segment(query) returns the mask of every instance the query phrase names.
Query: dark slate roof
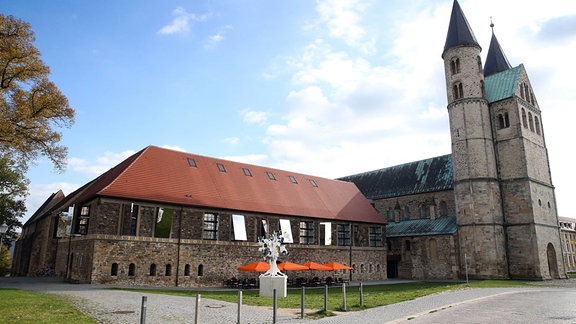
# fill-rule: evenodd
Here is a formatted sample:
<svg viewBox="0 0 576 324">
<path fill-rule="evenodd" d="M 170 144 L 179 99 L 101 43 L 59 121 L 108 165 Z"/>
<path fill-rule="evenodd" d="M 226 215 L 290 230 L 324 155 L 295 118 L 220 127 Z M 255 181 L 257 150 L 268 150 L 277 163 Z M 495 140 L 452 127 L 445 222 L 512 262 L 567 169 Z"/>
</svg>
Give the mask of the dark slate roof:
<svg viewBox="0 0 576 324">
<path fill-rule="evenodd" d="M 369 199 L 375 200 L 406 195 L 444 190 L 453 189 L 453 168 L 451 154 L 437 157 L 367 172 L 340 178 L 338 179 L 355 183 L 359 190 Z"/>
<path fill-rule="evenodd" d="M 420 236 L 453 234 L 457 232 L 456 216 L 445 216 L 435 219 L 424 219 L 408 220 L 395 223 L 391 222 L 386 225 L 386 236 L 389 238 L 397 237 Z"/>
<path fill-rule="evenodd" d="M 480 47 L 475 37 L 459 4 L 457 0 L 455 0 L 453 4 L 451 16 L 447 35 L 444 50 L 444 52 L 449 49 L 456 46 L 463 45 L 474 45 Z"/>
<path fill-rule="evenodd" d="M 506 70 L 495 74 L 490 75 L 485 78 L 485 85 L 486 97 L 489 103 L 493 103 L 504 99 L 512 97 L 516 92 L 519 78 L 521 70 L 525 67 L 521 64 L 519 66 L 512 68 Z"/>
<path fill-rule="evenodd" d="M 511 66 L 502 49 L 494 33 L 492 33 L 491 41 L 483 71 L 485 77 L 497 73 L 507 70 L 511 68 Z"/>
</svg>

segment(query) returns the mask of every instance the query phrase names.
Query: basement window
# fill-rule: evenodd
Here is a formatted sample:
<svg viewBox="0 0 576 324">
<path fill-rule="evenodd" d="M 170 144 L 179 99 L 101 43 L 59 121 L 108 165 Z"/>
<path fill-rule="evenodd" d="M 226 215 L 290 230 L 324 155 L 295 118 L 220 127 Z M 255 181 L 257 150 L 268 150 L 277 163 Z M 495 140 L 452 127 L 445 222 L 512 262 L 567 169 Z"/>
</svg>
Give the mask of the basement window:
<svg viewBox="0 0 576 324">
<path fill-rule="evenodd" d="M 224 172 L 225 174 L 226 170 L 223 164 L 219 163 L 217 163 L 218 170 L 221 172 Z"/>
</svg>

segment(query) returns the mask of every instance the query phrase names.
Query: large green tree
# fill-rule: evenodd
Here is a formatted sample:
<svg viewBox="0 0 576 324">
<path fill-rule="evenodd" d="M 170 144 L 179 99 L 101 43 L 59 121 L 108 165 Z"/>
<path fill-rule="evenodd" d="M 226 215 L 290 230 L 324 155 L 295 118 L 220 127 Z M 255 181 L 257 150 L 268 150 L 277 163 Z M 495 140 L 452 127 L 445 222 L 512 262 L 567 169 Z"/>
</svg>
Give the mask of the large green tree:
<svg viewBox="0 0 576 324">
<path fill-rule="evenodd" d="M 17 161 L 18 165 L 25 166 L 37 160 L 42 155 L 50 159 L 57 170 L 61 171 L 65 168 L 67 155 L 67 147 L 60 145 L 61 134 L 58 130 L 63 127 L 70 127 L 74 121 L 74 109 L 70 107 L 68 100 L 48 77 L 51 69 L 42 62 L 40 51 L 34 46 L 35 36 L 29 24 L 12 16 L 5 16 L 0 13 L 0 153 L 8 154 Z"/>
</svg>

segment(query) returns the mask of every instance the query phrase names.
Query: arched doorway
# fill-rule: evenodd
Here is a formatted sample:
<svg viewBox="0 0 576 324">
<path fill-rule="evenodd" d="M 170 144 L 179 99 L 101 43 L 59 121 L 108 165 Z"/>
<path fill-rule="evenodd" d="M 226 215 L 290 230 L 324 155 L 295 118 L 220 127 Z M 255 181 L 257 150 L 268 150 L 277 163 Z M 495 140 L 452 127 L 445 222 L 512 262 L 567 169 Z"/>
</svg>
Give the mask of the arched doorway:
<svg viewBox="0 0 576 324">
<path fill-rule="evenodd" d="M 552 279 L 560 279 L 559 275 L 557 259 L 556 252 L 552 243 L 548 243 L 547 248 L 547 257 L 549 272 Z"/>
</svg>

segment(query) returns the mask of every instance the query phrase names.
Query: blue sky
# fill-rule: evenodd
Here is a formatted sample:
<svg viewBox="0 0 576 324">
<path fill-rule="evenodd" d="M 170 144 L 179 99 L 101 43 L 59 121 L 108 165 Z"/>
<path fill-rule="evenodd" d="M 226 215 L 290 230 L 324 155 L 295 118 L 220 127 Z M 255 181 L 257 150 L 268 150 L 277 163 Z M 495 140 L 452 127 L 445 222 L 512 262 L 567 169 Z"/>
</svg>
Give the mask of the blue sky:
<svg viewBox="0 0 576 324">
<path fill-rule="evenodd" d="M 67 172 L 57 174 L 48 160 L 40 160 L 28 173 L 31 183 L 26 220 L 51 193 L 61 189 L 67 194 L 104 172 L 131 154 L 149 145 L 161 146 L 198 154 L 250 163 L 331 178 L 353 174 L 450 153 L 450 143 L 442 53 L 452 4 L 451 0 L 378 1 L 348 0 L 317 1 L 305 0 L 283 1 L 245 0 L 115 1 L 36 0 L 0 2 L 0 13 L 13 15 L 30 23 L 44 62 L 51 67 L 51 78 L 68 98 L 77 115 L 73 128 L 63 130 L 63 144 L 70 148 Z M 560 0 L 542 2 L 479 0 L 461 0 L 461 5 L 486 56 L 491 35 L 490 16 L 495 24 L 495 32 L 511 64 L 525 64 L 541 110 L 560 216 L 576 217 L 570 209 L 570 200 L 575 193 L 571 138 L 566 138 L 576 119 L 576 99 L 574 55 L 576 51 L 576 2 Z"/>
</svg>

